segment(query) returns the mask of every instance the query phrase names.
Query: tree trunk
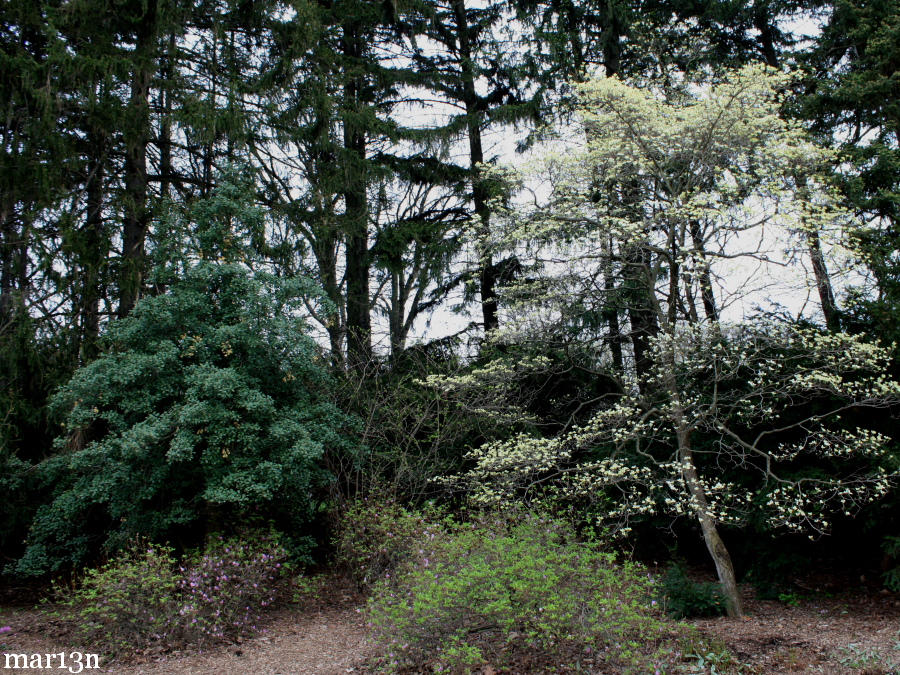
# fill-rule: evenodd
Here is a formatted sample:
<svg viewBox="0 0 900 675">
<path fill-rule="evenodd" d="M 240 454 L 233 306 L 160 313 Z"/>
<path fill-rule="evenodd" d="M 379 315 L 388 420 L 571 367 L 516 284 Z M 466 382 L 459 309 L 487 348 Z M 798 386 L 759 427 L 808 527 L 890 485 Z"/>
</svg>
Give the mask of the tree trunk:
<svg viewBox="0 0 900 675">
<path fill-rule="evenodd" d="M 779 61 L 778 54 L 775 47 L 775 33 L 771 21 L 770 13 L 767 10 L 765 3 L 757 3 L 754 15 L 754 26 L 758 33 L 757 39 L 761 53 L 767 65 L 773 68 L 779 68 Z"/>
<path fill-rule="evenodd" d="M 120 287 L 119 317 L 127 316 L 135 305 L 141 294 L 146 264 L 144 247 L 149 221 L 147 165 L 147 146 L 151 136 L 149 101 L 150 87 L 155 66 L 156 40 L 156 3 L 150 2 L 138 29 L 134 54 L 134 73 L 131 86 L 130 115 L 125 135 L 125 219 L 123 233 L 123 254 Z"/>
<path fill-rule="evenodd" d="M 312 240 L 312 246 L 320 276 L 320 281 L 327 296 L 334 306 L 334 312 L 324 320 L 329 337 L 332 365 L 339 369 L 344 365 L 344 347 L 345 327 L 343 307 L 343 301 L 337 275 L 337 249 L 338 243 L 335 231 L 326 224 L 325 228 L 317 228 L 317 235 Z"/>
<path fill-rule="evenodd" d="M 17 276 L 15 261 L 16 261 L 17 235 L 11 195 L 4 195 L 2 207 L 0 207 L 0 336 L 12 324 L 14 312 L 14 296 Z"/>
<path fill-rule="evenodd" d="M 365 368 L 372 356 L 371 337 L 369 281 L 368 216 L 366 162 L 367 142 L 366 131 L 357 120 L 362 113 L 365 79 L 358 74 L 365 47 L 363 33 L 352 20 L 343 26 L 342 50 L 345 59 L 344 108 L 343 130 L 344 148 L 347 152 L 346 173 L 343 194 L 345 205 L 345 232 L 346 318 L 348 363 L 352 368 Z"/>
<path fill-rule="evenodd" d="M 743 613 L 742 604 L 730 555 L 718 531 L 715 519 L 710 515 L 708 502 L 694 463 L 692 450 L 690 446 L 690 432 L 681 425 L 677 432 L 679 458 L 682 468 L 682 474 L 688 489 L 696 516 L 701 528 L 704 541 L 715 565 L 725 597 L 728 617 L 741 617 Z"/>
<path fill-rule="evenodd" d="M 211 194 L 213 187 L 213 174 L 215 147 L 215 143 L 218 133 L 217 105 L 218 91 L 217 87 L 218 77 L 218 29 L 214 27 L 211 33 L 211 40 L 209 70 L 210 81 L 209 85 L 208 102 L 209 128 L 205 129 L 206 137 L 202 153 L 202 186 L 201 193 L 203 197 L 207 197 Z"/>
<path fill-rule="evenodd" d="M 811 260 L 818 293 L 827 328 L 832 332 L 840 331 L 840 321 L 831 283 L 824 257 L 818 232 L 812 230 L 808 235 L 808 248 Z"/>
<path fill-rule="evenodd" d="M 403 279 L 397 271 L 391 271 L 391 286 L 390 301 L 388 310 L 390 352 L 391 361 L 395 362 L 398 357 L 405 349 L 406 335 L 404 328 L 405 308 L 407 298 L 403 291 Z"/>
<path fill-rule="evenodd" d="M 703 265 L 699 275 L 699 282 L 702 302 L 707 319 L 711 322 L 717 322 L 719 317 L 714 294 L 710 269 L 703 254 L 705 253 L 703 238 L 698 221 L 692 221 L 690 225 L 690 231 L 693 247 L 703 260 Z"/>
<path fill-rule="evenodd" d="M 479 257 L 479 280 L 483 321 L 485 334 L 500 327 L 497 309 L 497 271 L 494 265 L 489 243 L 490 227 L 490 209 L 488 205 L 488 193 L 480 168 L 484 161 L 481 129 L 482 113 L 480 101 L 475 88 L 475 77 L 472 59 L 472 49 L 465 0 L 453 0 L 452 5 L 456 23 L 463 93 L 463 101 L 466 111 L 472 181 L 472 196 L 474 208 L 480 224 L 477 238 L 480 246 Z"/>
<path fill-rule="evenodd" d="M 172 156 L 172 90 L 174 86 L 174 64 L 176 49 L 174 32 L 168 39 L 167 50 L 160 69 L 162 81 L 159 97 L 161 113 L 158 145 L 160 154 L 160 195 L 164 198 L 169 197 L 174 175 Z"/>
<path fill-rule="evenodd" d="M 631 331 L 630 335 L 634 354 L 635 372 L 641 394 L 648 394 L 648 380 L 652 372 L 653 363 L 650 357 L 650 344 L 659 331 L 659 325 L 651 303 L 648 298 L 654 291 L 653 281 L 649 275 L 651 252 L 639 242 L 625 245 L 623 252 L 623 273 L 627 276 L 625 280 L 627 309 Z M 621 39 L 623 28 L 616 14 L 612 13 L 607 18 L 607 24 L 604 28 L 604 34 L 608 36 L 605 40 L 603 48 L 603 59 L 606 77 L 612 77 L 618 75 L 621 68 Z M 623 208 L 629 208 L 629 189 L 627 185 L 623 191 Z M 618 323 L 618 314 L 616 313 L 616 327 Z M 609 325 L 612 334 L 613 325 Z"/>
<path fill-rule="evenodd" d="M 619 312 L 617 304 L 612 299 L 614 291 L 614 280 L 611 272 L 607 270 L 604 274 L 604 286 L 606 307 L 603 312 L 608 328 L 608 339 L 614 370 L 620 377 L 624 372 L 624 360 L 622 346 L 622 337 L 619 319 Z"/>
<path fill-rule="evenodd" d="M 106 251 L 101 251 L 103 236 L 104 158 L 106 142 L 103 130 L 96 130 L 89 137 L 91 158 L 86 187 L 86 211 L 80 255 L 81 261 L 81 334 L 79 350 L 81 360 L 84 364 L 98 355 L 99 328 L 100 270 L 106 256 Z"/>
<path fill-rule="evenodd" d="M 817 289 L 826 325 L 829 331 L 836 332 L 840 330 L 840 320 L 830 278 L 821 246 L 821 241 L 815 225 L 806 224 L 800 231 L 806 233 L 806 242 L 812 266 Z M 800 199 L 809 200 L 806 176 L 797 176 L 797 182 Z"/>
<path fill-rule="evenodd" d="M 631 331 L 630 335 L 633 347 L 636 377 L 641 394 L 645 395 L 649 393 L 648 381 L 653 373 L 653 361 L 650 351 L 651 342 L 659 334 L 659 324 L 649 295 L 654 292 L 650 275 L 651 252 L 644 246 L 637 244 L 627 244 L 624 254 L 625 294 Z"/>
</svg>

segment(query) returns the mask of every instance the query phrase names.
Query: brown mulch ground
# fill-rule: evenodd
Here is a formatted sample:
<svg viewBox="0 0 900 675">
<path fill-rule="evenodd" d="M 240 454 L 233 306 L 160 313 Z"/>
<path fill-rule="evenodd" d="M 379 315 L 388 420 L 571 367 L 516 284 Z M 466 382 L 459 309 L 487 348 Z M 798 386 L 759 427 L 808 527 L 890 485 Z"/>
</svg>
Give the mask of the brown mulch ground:
<svg viewBox="0 0 900 675">
<path fill-rule="evenodd" d="M 344 580 L 330 580 L 298 604 L 292 604 L 272 613 L 265 624 L 263 632 L 238 644 L 215 645 L 204 651 L 162 653 L 158 650 L 136 655 L 126 661 L 111 663 L 101 662 L 101 670 L 83 670 L 84 674 L 98 672 L 126 675 L 332 675 L 358 672 L 356 668 L 368 656 L 365 622 L 360 611 L 365 601 Z M 0 607 L 0 626 L 11 626 L 15 631 L 0 635 L 0 652 L 55 654 L 64 651 L 91 652 L 89 645 L 76 644 L 77 639 L 63 622 L 49 618 L 40 609 Z M 52 669 L 28 669 L 28 673 L 62 673 L 58 666 Z M 6 671 L 0 656 L 0 673 L 25 671 Z"/>
<path fill-rule="evenodd" d="M 900 595 L 864 590 L 832 596 L 814 594 L 801 599 L 798 606 L 755 600 L 749 590 L 745 598 L 747 617 L 741 620 L 722 618 L 691 621 L 708 642 L 726 646 L 743 672 L 776 675 L 787 673 L 813 673 L 867 675 L 900 674 Z M 283 609 L 272 616 L 264 633 L 239 644 L 219 645 L 205 652 L 140 654 L 128 663 L 102 664 L 102 671 L 124 675 L 331 675 L 366 672 L 363 663 L 371 649 L 366 643 L 366 627 L 359 610 L 364 600 L 338 581 L 324 585 L 317 597 Z M 43 611 L 27 608 L 0 609 L 0 626 L 13 626 L 14 632 L 0 635 L 0 652 L 54 653 L 77 650 L 90 651 L 85 645 L 75 645 L 65 626 L 47 618 Z M 27 671 L 33 673 L 64 673 L 56 668 Z M 684 672 L 712 672 L 695 669 L 692 662 L 686 662 Z M 6 672 L 0 659 L 0 674 Z M 720 664 L 715 672 L 723 672 Z"/>
<path fill-rule="evenodd" d="M 764 674 L 811 673 L 874 675 L 900 674 L 900 595 L 885 592 L 862 589 L 853 593 L 846 592 L 832 596 L 816 594 L 796 599 L 800 602 L 795 606 L 773 601 L 757 601 L 749 592 L 745 597 L 745 609 L 747 616 L 743 619 L 722 618 L 691 621 L 703 634 L 725 645 L 737 661 L 748 666 L 747 670 Z"/>
</svg>

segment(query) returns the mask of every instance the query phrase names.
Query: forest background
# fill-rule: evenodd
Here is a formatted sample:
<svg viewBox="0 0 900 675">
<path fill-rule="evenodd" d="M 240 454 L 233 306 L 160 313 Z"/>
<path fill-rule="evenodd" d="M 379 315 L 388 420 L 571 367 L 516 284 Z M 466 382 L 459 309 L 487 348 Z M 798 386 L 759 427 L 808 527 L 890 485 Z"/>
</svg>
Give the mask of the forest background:
<svg viewBox="0 0 900 675">
<path fill-rule="evenodd" d="M 694 556 L 704 542 L 734 614 L 741 614 L 737 578 L 775 579 L 794 567 L 832 563 L 879 571 L 888 586 L 900 588 L 897 423 L 900 155 L 900 8 L 892 1 L 486 1 L 184 2 L 177 0 L 8 1 L 0 9 L 2 160 L 0 164 L 0 478 L 0 546 L 5 579 L 46 578 L 96 563 L 142 536 L 188 551 L 211 534 L 274 527 L 295 560 L 325 555 L 336 515 L 359 497 L 387 496 L 412 506 L 541 504 L 603 531 L 643 557 Z M 459 330 L 433 337 L 453 310 Z M 509 161 L 513 144 L 529 158 Z"/>
</svg>

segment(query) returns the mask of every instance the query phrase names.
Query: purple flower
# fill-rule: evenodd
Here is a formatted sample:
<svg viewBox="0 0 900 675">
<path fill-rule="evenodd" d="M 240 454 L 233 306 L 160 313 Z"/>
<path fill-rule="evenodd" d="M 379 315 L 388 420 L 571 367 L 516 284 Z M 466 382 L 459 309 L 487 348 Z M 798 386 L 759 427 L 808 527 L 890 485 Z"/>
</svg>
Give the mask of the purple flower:
<svg viewBox="0 0 900 675">
<path fill-rule="evenodd" d="M 0 634 L 5 633 L 11 632 L 12 630 L 11 626 L 2 626 L 4 627 L 0 627 Z"/>
</svg>

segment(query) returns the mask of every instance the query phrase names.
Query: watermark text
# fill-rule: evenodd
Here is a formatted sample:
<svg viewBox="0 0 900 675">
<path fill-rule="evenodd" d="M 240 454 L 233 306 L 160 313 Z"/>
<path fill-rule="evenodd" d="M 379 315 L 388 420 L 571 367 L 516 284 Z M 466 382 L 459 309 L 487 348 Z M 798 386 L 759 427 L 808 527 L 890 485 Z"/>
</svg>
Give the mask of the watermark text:
<svg viewBox="0 0 900 675">
<path fill-rule="evenodd" d="M 73 674 L 88 670 L 99 669 L 99 655 L 97 654 L 74 651 L 68 653 L 64 652 L 52 653 L 21 653 L 3 652 L 3 670 L 57 669 L 61 669 Z"/>
</svg>

